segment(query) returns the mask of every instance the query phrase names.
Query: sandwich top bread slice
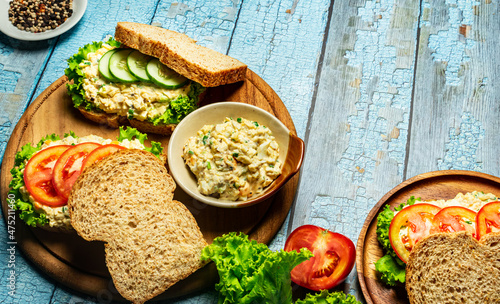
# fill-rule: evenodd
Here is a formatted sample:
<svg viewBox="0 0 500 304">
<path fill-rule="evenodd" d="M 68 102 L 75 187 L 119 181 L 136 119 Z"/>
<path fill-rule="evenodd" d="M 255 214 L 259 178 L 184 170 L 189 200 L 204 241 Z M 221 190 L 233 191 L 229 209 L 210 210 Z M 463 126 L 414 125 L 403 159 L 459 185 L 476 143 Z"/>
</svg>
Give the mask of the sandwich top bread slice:
<svg viewBox="0 0 500 304">
<path fill-rule="evenodd" d="M 141 53 L 158 58 L 161 62 L 182 75 L 206 87 L 214 87 L 244 80 L 247 68 L 246 65 L 235 59 L 211 49 L 196 44 L 196 41 L 183 34 L 158 27 L 149 25 L 129 22 L 119 22 L 116 27 L 115 32 L 115 39 L 128 47 L 139 50 Z"/>
<path fill-rule="evenodd" d="M 488 303 L 500 303 L 500 233 L 491 233 L 482 237 L 479 242 L 466 232 L 459 232 L 455 233 L 443 233 L 433 234 L 418 242 L 411 252 L 406 268 L 406 289 L 411 304 L 421 304 Z"/>
<path fill-rule="evenodd" d="M 142 303 L 161 293 L 180 280 L 185 278 L 204 265 L 200 259 L 201 251 L 207 244 L 193 216 L 183 204 L 173 199 L 173 192 L 176 186 L 174 181 L 162 163 L 150 153 L 139 150 L 122 150 L 107 157 L 86 169 L 74 184 L 68 203 L 69 212 L 72 224 L 77 233 L 86 240 L 96 240 L 105 242 L 106 263 L 116 288 L 123 297 L 135 303 Z"/>
<path fill-rule="evenodd" d="M 183 34 L 150 25 L 127 22 L 119 22 L 116 28 L 115 37 L 105 42 L 94 42 L 84 46 L 68 60 L 68 67 L 64 72 L 71 82 L 67 86 L 74 105 L 87 119 L 116 128 L 121 125 L 131 125 L 141 131 L 166 135 L 170 134 L 178 123 L 188 114 L 196 109 L 205 92 L 205 87 L 219 86 L 244 80 L 247 69 L 246 65 L 233 58 L 197 44 L 194 40 Z"/>
</svg>

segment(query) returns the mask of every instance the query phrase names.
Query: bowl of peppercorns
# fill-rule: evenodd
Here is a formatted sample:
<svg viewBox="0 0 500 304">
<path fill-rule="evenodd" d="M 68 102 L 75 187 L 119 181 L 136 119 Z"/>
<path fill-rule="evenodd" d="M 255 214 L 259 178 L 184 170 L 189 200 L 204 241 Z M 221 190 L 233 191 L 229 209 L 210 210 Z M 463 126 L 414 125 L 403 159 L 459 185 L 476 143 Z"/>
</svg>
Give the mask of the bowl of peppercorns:
<svg viewBox="0 0 500 304">
<path fill-rule="evenodd" d="M 0 0 L 0 31 L 9 36 L 20 40 L 35 41 L 49 39 L 57 36 L 67 31 L 77 24 L 85 12 L 88 0 Z"/>
</svg>

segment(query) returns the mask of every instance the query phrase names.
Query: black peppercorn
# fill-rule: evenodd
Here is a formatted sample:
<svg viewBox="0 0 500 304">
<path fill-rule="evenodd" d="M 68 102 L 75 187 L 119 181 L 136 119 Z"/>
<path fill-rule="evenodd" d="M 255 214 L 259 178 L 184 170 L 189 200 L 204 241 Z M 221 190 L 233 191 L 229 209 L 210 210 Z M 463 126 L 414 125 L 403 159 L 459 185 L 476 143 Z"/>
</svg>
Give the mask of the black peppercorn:
<svg viewBox="0 0 500 304">
<path fill-rule="evenodd" d="M 73 14 L 72 5 L 73 0 L 47 0 L 43 1 L 35 0 L 14 0 L 10 2 L 9 13 L 9 19 L 13 25 L 22 30 L 28 31 L 36 33 L 56 28 L 69 18 Z"/>
</svg>

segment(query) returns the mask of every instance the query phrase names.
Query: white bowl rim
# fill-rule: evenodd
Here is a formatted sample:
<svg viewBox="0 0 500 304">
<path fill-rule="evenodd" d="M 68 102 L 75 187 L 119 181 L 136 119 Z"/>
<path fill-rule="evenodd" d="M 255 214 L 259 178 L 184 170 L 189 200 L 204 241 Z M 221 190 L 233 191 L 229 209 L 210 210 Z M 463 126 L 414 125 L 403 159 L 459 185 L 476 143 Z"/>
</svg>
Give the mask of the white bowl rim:
<svg viewBox="0 0 500 304">
<path fill-rule="evenodd" d="M 0 31 L 9 37 L 24 41 L 40 41 L 56 37 L 68 31 L 78 23 L 85 13 L 87 6 L 87 0 L 77 0 L 73 1 L 73 12 L 72 16 L 59 26 L 54 29 L 45 31 L 40 33 L 34 33 L 20 30 L 11 23 L 8 17 L 8 12 L 11 0 L 0 0 L 0 6 L 1 10 L 0 17 Z"/>
<path fill-rule="evenodd" d="M 191 197 L 208 205 L 224 208 L 239 208 L 253 205 L 252 201 L 261 202 L 257 201 L 260 196 L 266 193 L 266 190 L 254 198 L 246 201 L 235 201 L 223 200 L 208 196 L 206 196 L 185 186 L 185 185 L 177 174 L 176 170 L 172 170 L 171 162 L 174 154 L 175 145 L 171 145 L 172 139 L 176 139 L 176 134 L 181 130 L 184 124 L 190 123 L 190 118 L 201 112 L 207 111 L 220 106 L 234 106 L 244 108 L 250 108 L 273 121 L 289 134 L 291 133 L 288 128 L 275 116 L 263 109 L 256 106 L 241 102 L 227 101 L 222 101 L 203 106 L 188 114 L 176 127 L 171 135 L 167 149 L 167 158 L 169 165 L 170 173 L 178 186 Z M 221 117 L 220 124 L 225 117 Z M 202 126 L 208 124 L 203 122 Z M 240 116 L 244 117 L 244 113 Z M 190 170 L 186 166 L 186 170 Z"/>
</svg>

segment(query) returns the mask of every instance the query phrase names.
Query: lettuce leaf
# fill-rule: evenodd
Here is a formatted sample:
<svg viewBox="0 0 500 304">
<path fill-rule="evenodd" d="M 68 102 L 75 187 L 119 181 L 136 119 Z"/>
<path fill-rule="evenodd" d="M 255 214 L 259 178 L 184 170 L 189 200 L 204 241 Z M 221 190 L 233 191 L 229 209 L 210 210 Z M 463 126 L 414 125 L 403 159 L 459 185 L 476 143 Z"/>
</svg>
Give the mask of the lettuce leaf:
<svg viewBox="0 0 500 304">
<path fill-rule="evenodd" d="M 199 95 L 206 89 L 200 84 L 192 81 L 188 96 L 180 96 L 174 100 L 170 101 L 169 107 L 167 109 L 163 114 L 156 117 L 150 120 L 155 126 L 159 124 L 176 124 L 180 122 L 183 118 L 196 109 L 199 101 Z"/>
<path fill-rule="evenodd" d="M 14 167 L 10 172 L 12 176 L 12 179 L 8 186 L 12 189 L 8 193 L 8 197 L 14 201 L 13 206 L 13 210 L 18 210 L 20 219 L 26 222 L 30 226 L 44 225 L 49 222 L 45 215 L 35 211 L 32 203 L 24 201 L 20 189 L 21 187 L 25 186 L 24 181 L 23 174 L 26 163 L 35 153 L 39 151 L 45 139 L 42 139 L 36 147 L 29 143 L 23 146 L 20 151 L 17 152 L 15 156 Z M 56 138 L 56 135 L 52 134 L 45 138 Z"/>
<path fill-rule="evenodd" d="M 406 274 L 405 269 L 405 265 L 400 259 L 396 257 L 396 258 L 389 254 L 385 254 L 382 258 L 378 259 L 375 263 L 376 270 L 380 273 L 380 277 L 382 281 L 386 284 L 390 286 L 396 286 L 401 283 L 405 283 L 405 276 Z"/>
<path fill-rule="evenodd" d="M 406 203 L 402 203 L 392 211 L 387 204 L 377 217 L 377 228 L 376 230 L 377 238 L 386 253 L 386 255 L 378 260 L 375 264 L 376 270 L 380 273 L 382 282 L 390 286 L 396 286 L 397 284 L 405 282 L 405 263 L 401 261 L 390 244 L 389 233 L 390 224 L 395 215 L 395 212 L 402 210 L 405 206 L 412 205 L 417 201 L 422 199 L 411 196 Z"/>
<path fill-rule="evenodd" d="M 218 269 L 220 280 L 215 289 L 219 292 L 219 304 L 237 303 L 241 304 L 260 303 L 270 303 L 285 304 L 292 303 L 291 270 L 297 265 L 311 257 L 312 253 L 304 248 L 300 252 L 294 251 L 289 252 L 283 251 L 273 252 L 264 244 L 258 243 L 254 240 L 249 240 L 246 234 L 233 232 L 216 238 L 213 243 L 202 250 L 201 259 L 214 261 Z"/>
<path fill-rule="evenodd" d="M 72 99 L 73 103 L 76 108 L 80 107 L 84 107 L 88 111 L 100 111 L 94 104 L 90 103 L 85 100 L 85 93 L 82 85 L 84 77 L 84 74 L 80 66 L 81 63 L 87 60 L 87 54 L 95 52 L 102 47 L 103 41 L 90 43 L 80 48 L 79 48 L 78 52 L 71 57 L 67 60 L 68 64 L 68 68 L 65 69 L 65 74 L 71 82 L 72 79 L 74 83 L 67 83 L 67 89 L 68 93 Z M 104 43 L 115 47 L 119 47 L 120 43 L 112 38 L 108 38 L 110 39 Z"/>
<path fill-rule="evenodd" d="M 119 129 L 119 136 L 117 140 L 121 142 L 126 139 L 131 140 L 135 138 L 139 140 L 141 144 L 145 145 L 144 144 L 147 139 L 147 134 L 142 133 L 137 130 L 136 128 L 129 127 L 125 128 L 121 127 Z M 155 155 L 156 157 L 161 159 L 162 151 L 163 153 L 163 148 L 159 142 L 151 141 L 151 147 L 145 147 L 145 150 Z"/>
<path fill-rule="evenodd" d="M 347 295 L 340 291 L 328 292 L 328 290 L 321 290 L 320 293 L 314 294 L 307 294 L 303 300 L 299 300 L 295 301 L 295 304 L 361 304 L 361 302 L 357 301 L 353 295 Z"/>
</svg>

